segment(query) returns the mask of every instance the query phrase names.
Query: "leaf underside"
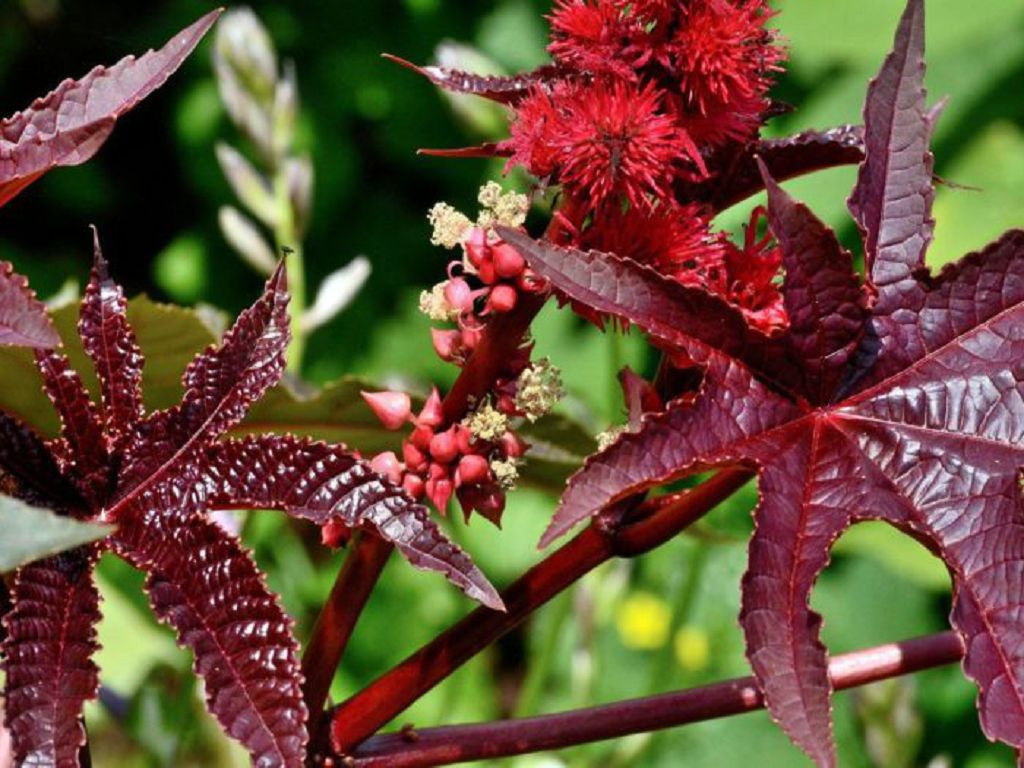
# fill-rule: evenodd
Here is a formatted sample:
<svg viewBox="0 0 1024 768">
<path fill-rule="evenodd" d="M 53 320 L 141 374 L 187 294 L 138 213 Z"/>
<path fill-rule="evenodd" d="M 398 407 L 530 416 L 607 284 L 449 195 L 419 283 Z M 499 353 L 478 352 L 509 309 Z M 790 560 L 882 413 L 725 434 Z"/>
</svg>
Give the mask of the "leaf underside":
<svg viewBox="0 0 1024 768">
<path fill-rule="evenodd" d="M 826 651 L 819 638 L 821 619 L 808 608 L 810 590 L 827 562 L 831 545 L 851 524 L 879 519 L 927 543 L 943 559 L 953 576 L 955 596 L 951 621 L 965 642 L 964 671 L 979 685 L 979 716 L 987 736 L 1024 748 L 1024 511 L 1018 476 L 1024 458 L 1024 232 L 1013 231 L 933 277 L 924 265 L 924 252 L 932 236 L 932 160 L 928 146 L 934 115 L 926 111 L 923 84 L 923 1 L 910 0 L 890 55 L 869 90 L 865 115 L 865 156 L 850 206 L 863 234 L 869 276 L 862 288 L 851 261 L 827 227 L 775 185 L 768 162 L 761 169 L 769 197 L 769 221 L 784 256 L 783 294 L 791 323 L 786 332 L 766 345 L 712 305 L 701 307 L 655 272 L 620 257 L 567 250 L 521 238 L 515 243 L 530 264 L 563 298 L 639 326 L 660 347 L 702 367 L 704 377 L 697 396 L 681 398 L 590 459 L 570 482 L 543 544 L 617 500 L 710 468 L 742 464 L 758 470 L 760 494 L 743 593 L 741 619 L 750 660 L 773 717 L 819 766 L 835 766 Z"/>
<path fill-rule="evenodd" d="M 79 80 L 66 80 L 47 96 L 38 99 L 29 107 L 0 122 L 0 206 L 5 204 L 29 184 L 54 167 L 80 164 L 90 159 L 108 138 L 118 118 L 162 85 L 180 66 L 220 15 L 220 11 L 215 9 L 178 34 L 159 50 L 149 52 L 137 58 L 130 55 L 111 67 L 96 67 Z"/>
<path fill-rule="evenodd" d="M 0 262 L 0 346 L 21 346 L 44 349 L 60 346 L 60 339 L 47 314 L 45 307 L 28 287 L 26 279 L 14 272 L 11 264 L 7 262 Z"/>
</svg>

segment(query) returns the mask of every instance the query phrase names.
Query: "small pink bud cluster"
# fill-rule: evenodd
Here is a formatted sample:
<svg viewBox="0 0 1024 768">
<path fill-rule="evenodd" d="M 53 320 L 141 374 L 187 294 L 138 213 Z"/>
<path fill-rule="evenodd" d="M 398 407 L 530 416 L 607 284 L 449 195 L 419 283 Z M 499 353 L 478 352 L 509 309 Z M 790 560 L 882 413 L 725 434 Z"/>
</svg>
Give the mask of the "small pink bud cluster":
<svg viewBox="0 0 1024 768">
<path fill-rule="evenodd" d="M 504 357 L 486 395 L 473 404 L 474 410 L 459 423 L 446 416 L 436 389 L 416 415 L 408 395 L 394 392 L 362 393 L 385 428 L 396 430 L 410 423 L 413 429 L 403 443 L 401 457 L 392 452 L 379 454 L 371 463 L 376 471 L 402 486 L 412 497 L 428 499 L 443 514 L 454 494 L 467 517 L 475 510 L 498 525 L 505 505 L 505 493 L 515 485 L 518 465 L 527 445 L 512 431 L 511 419 L 535 420 L 546 413 L 563 393 L 558 372 L 547 360 L 531 363 L 531 345 L 523 344 Z M 428 216 L 433 229 L 432 243 L 460 251 L 460 257 L 448 263 L 447 280 L 421 295 L 420 309 L 436 322 L 454 322 L 456 328 L 432 328 L 432 347 L 441 359 L 463 368 L 481 344 L 486 327 L 493 318 L 514 311 L 526 295 L 540 293 L 546 287 L 527 267 L 524 257 L 495 233 L 495 226 L 522 227 L 530 205 L 527 196 L 505 191 L 492 181 L 479 190 L 481 209 L 475 222 L 446 203 L 437 203 Z"/>
<path fill-rule="evenodd" d="M 539 292 L 544 289 L 541 281 L 527 268 L 524 258 L 511 246 L 483 227 L 473 226 L 468 229 L 462 244 L 464 257 L 448 264 L 449 279 L 439 287 L 446 307 L 443 314 L 456 320 L 457 329 L 432 329 L 432 340 L 435 351 L 443 360 L 461 365 L 465 362 L 479 343 L 484 326 L 491 316 L 512 311 L 517 305 L 522 294 Z"/>
<path fill-rule="evenodd" d="M 474 429 L 471 422 L 447 425 L 440 397 L 435 388 L 418 414 L 413 414 L 410 396 L 397 392 L 362 393 L 366 402 L 387 429 L 398 430 L 408 423 L 413 429 L 403 443 L 400 456 L 390 451 L 379 454 L 370 462 L 374 470 L 391 481 L 402 486 L 415 499 L 427 498 L 439 511 L 445 512 L 453 493 L 458 499 L 466 516 L 475 510 L 498 525 L 505 505 L 505 476 L 492 468 L 511 466 L 524 454 L 525 444 L 507 427 L 497 435 Z"/>
</svg>

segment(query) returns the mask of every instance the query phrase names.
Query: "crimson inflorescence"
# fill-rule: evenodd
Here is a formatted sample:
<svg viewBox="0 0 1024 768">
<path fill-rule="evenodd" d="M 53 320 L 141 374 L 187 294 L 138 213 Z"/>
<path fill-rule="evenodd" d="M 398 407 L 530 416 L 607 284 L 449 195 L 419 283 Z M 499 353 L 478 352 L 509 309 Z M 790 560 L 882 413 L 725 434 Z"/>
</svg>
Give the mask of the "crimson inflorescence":
<svg viewBox="0 0 1024 768">
<path fill-rule="evenodd" d="M 613 252 L 639 260 L 687 285 L 704 287 L 741 308 L 753 325 L 769 333 L 781 330 L 787 321 L 775 283 L 781 258 L 772 244 L 756 240 L 753 228 L 741 247 L 711 229 L 711 210 L 675 196 L 676 186 L 708 178 L 711 155 L 725 146 L 752 141 L 771 110 L 768 89 L 786 54 L 766 25 L 772 14 L 764 0 L 647 0 L 560 0 L 549 17 L 555 76 L 537 77 L 528 95 L 514 104 L 509 139 L 500 145 L 512 166 L 519 166 L 563 191 L 558 214 L 563 223 L 561 244 Z"/>
<path fill-rule="evenodd" d="M 548 412 L 561 395 L 560 375 L 547 360 L 531 361 L 532 344 L 525 343 L 506 359 L 487 396 L 472 404 L 472 411 L 459 423 L 448 423 L 436 388 L 416 414 L 409 395 L 398 392 L 364 393 L 364 398 L 385 428 L 396 430 L 408 424 L 413 428 L 404 441 L 400 457 L 394 452 L 379 453 L 371 463 L 374 469 L 400 485 L 415 498 L 426 498 L 443 513 L 454 494 L 468 518 L 474 510 L 498 525 L 504 510 L 506 493 L 515 485 L 526 444 L 514 431 L 516 420 L 533 421 Z M 440 358 L 461 367 L 470 359 L 492 317 L 513 311 L 523 295 L 544 291 L 544 284 L 527 268 L 523 257 L 492 230 L 495 225 L 521 227 L 530 204 L 524 195 L 503 192 L 493 181 L 482 188 L 479 198 L 482 209 L 475 222 L 443 202 L 432 209 L 429 218 L 434 227 L 433 243 L 458 250 L 461 257 L 448 263 L 448 279 L 423 292 L 420 309 L 436 322 L 453 323 L 455 327 L 431 329 L 433 348 Z"/>
</svg>

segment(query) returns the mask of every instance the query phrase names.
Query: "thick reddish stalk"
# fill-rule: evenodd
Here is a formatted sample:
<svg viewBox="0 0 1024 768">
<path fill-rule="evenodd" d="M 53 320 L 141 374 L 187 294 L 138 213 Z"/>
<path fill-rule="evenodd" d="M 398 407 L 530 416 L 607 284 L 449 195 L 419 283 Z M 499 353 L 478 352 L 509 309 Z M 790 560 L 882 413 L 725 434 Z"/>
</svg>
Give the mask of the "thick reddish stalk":
<svg viewBox="0 0 1024 768">
<path fill-rule="evenodd" d="M 764 699 L 753 677 L 745 677 L 679 692 L 620 702 L 557 714 L 479 724 L 434 728 L 374 737 L 356 750 L 352 764 L 361 768 L 415 768 L 510 756 L 569 747 L 574 745 L 663 729 L 753 711 L 764 707 Z M 829 664 L 829 674 L 834 687 L 841 690 L 956 662 L 962 657 L 963 647 L 960 638 L 951 631 L 866 649 L 835 657 Z"/>
<path fill-rule="evenodd" d="M 315 624 L 302 660 L 304 698 L 310 715 L 311 728 L 314 744 L 318 741 L 319 722 L 334 675 L 357 622 L 393 549 L 392 545 L 376 536 L 359 531 L 351 541 L 349 553 Z"/>
<path fill-rule="evenodd" d="M 349 553 L 315 624 L 311 639 L 303 658 L 303 670 L 306 680 L 304 688 L 307 707 L 310 713 L 314 747 L 320 742 L 321 715 L 331 682 L 352 633 L 393 547 L 372 536 L 357 536 L 351 543 Z M 448 423 L 455 423 L 465 416 L 473 402 L 483 397 L 493 386 L 503 367 L 520 346 L 533 320 L 544 304 L 545 296 L 522 293 L 520 303 L 510 312 L 492 319 L 476 349 L 443 402 L 444 413 Z"/>
<path fill-rule="evenodd" d="M 722 471 L 706 482 L 682 495 L 674 503 L 659 509 L 652 515 L 620 529 L 599 524 L 592 525 L 529 571 L 502 594 L 508 612 L 502 613 L 482 608 L 476 610 L 364 689 L 337 707 L 332 714 L 332 745 L 342 755 L 373 734 L 467 661 L 526 619 L 531 613 L 580 579 L 594 568 L 618 555 L 636 556 L 660 545 L 711 510 L 751 478 L 750 471 L 731 469 Z"/>
<path fill-rule="evenodd" d="M 460 421 L 470 409 L 473 402 L 480 400 L 491 390 L 511 358 L 521 345 L 533 320 L 544 304 L 547 296 L 535 294 L 520 293 L 518 303 L 511 312 L 494 316 L 489 322 L 483 337 L 442 403 L 444 414 L 449 424 Z"/>
</svg>

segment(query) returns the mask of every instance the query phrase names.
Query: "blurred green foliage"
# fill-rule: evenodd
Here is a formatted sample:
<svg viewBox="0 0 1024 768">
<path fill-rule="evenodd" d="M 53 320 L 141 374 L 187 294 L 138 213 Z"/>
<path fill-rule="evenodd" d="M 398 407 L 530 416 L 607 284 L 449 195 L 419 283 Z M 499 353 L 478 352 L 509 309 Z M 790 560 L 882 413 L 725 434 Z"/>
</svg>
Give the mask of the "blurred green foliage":
<svg viewBox="0 0 1024 768">
<path fill-rule="evenodd" d="M 359 253 L 369 256 L 375 271 L 356 303 L 312 338 L 305 374 L 321 384 L 348 372 L 423 390 L 431 381 L 446 386 L 455 373 L 430 352 L 427 321 L 415 309 L 417 291 L 440 279 L 447 254 L 429 245 L 425 212 L 440 199 L 471 210 L 480 183 L 499 174 L 501 164 L 416 157 L 415 148 L 460 146 L 478 141 L 497 124 L 492 113 L 466 114 L 416 77 L 378 57 L 385 50 L 422 63 L 445 38 L 472 45 L 497 68 L 516 71 L 543 61 L 546 3 L 539 0 L 382 0 L 373 3 L 260 0 L 252 6 L 268 26 L 283 57 L 295 61 L 302 103 L 298 144 L 312 154 L 316 174 L 315 207 L 304 253 L 312 285 Z M 424 726 L 554 710 L 677 688 L 748 672 L 736 620 L 753 488 L 726 504 L 694 530 L 640 561 L 607 564 L 425 698 L 400 718 Z M 84 280 L 90 258 L 88 223 L 98 224 L 115 273 L 134 293 L 237 310 L 257 294 L 260 279 L 234 256 L 217 231 L 217 208 L 233 200 L 212 154 L 217 140 L 238 140 L 218 101 L 207 42 L 170 84 L 126 119 L 95 161 L 51 174 L 0 212 L 0 258 L 13 260 L 44 295 L 57 291 L 69 276 Z M 1018 0 L 989 0 L 969 10 L 959 0 L 928 0 L 929 89 L 952 99 L 936 134 L 937 174 L 951 183 L 938 189 L 933 264 L 946 263 L 1024 219 L 1024 9 Z M 139 575 L 113 561 L 103 563 L 105 705 L 89 708 L 95 765 L 127 766 L 222 766 L 246 764 L 203 713 L 185 656 L 140 608 Z M 154 1 L 127 13 L 119 0 L 6 0 L 0 7 L 0 111 L 9 114 L 65 77 L 160 43 L 210 6 L 198 0 Z M 825 639 L 835 653 L 946 627 L 948 583 L 941 568 L 916 544 L 878 526 L 857 530 L 841 540 L 813 601 L 826 618 Z M 888 48 L 901 3 L 891 0 L 780 0 L 778 25 L 791 47 L 790 66 L 776 93 L 799 109 L 770 126 L 773 135 L 858 120 L 865 84 Z M 837 737 L 845 767 L 897 765 L 1010 766 L 1010 752 L 983 740 L 973 709 L 974 691 L 955 667 L 918 674 L 896 693 L 836 698 Z M 517 766 L 793 766 L 807 763 L 763 712 L 658 734 L 505 762 Z M 347 696 L 436 634 L 470 607 L 453 589 L 396 561 L 390 563 L 354 637 L 332 693 Z M 539 353 L 562 367 L 571 396 L 562 409 L 594 433 L 623 418 L 613 374 L 624 363 L 649 374 L 655 361 L 636 335 L 608 337 L 549 307 L 535 326 Z M 304 637 L 341 561 L 317 546 L 318 532 L 271 515 L 253 515 L 245 535 Z M 503 530 L 451 520 L 451 530 L 499 586 L 539 559 L 534 545 L 552 510 L 553 496 L 526 488 L 513 497 Z M 855 171 L 839 168 L 788 185 L 856 247 L 855 231 L 843 208 Z M 735 228 L 749 216 L 750 201 L 722 215 L 721 226 Z M 902 738 L 898 759 L 880 748 Z M 908 711 L 915 725 L 901 737 Z"/>
</svg>

